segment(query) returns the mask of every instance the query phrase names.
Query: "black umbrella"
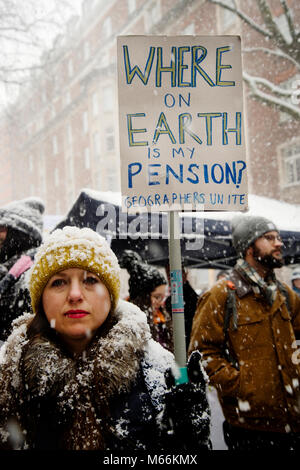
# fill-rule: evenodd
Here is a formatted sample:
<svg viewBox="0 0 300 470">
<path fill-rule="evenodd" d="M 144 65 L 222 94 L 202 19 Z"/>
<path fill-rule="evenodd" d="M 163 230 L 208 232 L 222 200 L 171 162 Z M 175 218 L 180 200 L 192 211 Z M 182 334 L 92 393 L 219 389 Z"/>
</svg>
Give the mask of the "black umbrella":
<svg viewBox="0 0 300 470">
<path fill-rule="evenodd" d="M 168 218 L 166 213 L 154 213 L 128 214 L 122 211 L 120 206 L 101 199 L 95 191 L 82 190 L 79 196 L 66 216 L 55 228 L 61 228 L 67 225 L 82 227 L 88 227 L 96 231 L 108 240 L 117 257 L 120 258 L 124 250 L 129 249 L 136 251 L 148 263 L 163 267 L 169 262 L 168 232 Z M 181 254 L 185 266 L 197 268 L 211 268 L 220 269 L 234 266 L 237 258 L 235 250 L 232 245 L 231 228 L 230 222 L 225 220 L 217 220 L 188 215 L 183 213 L 180 218 L 181 226 Z M 300 232 L 280 231 L 284 244 L 283 252 L 286 264 L 293 264 L 300 263 Z"/>
</svg>

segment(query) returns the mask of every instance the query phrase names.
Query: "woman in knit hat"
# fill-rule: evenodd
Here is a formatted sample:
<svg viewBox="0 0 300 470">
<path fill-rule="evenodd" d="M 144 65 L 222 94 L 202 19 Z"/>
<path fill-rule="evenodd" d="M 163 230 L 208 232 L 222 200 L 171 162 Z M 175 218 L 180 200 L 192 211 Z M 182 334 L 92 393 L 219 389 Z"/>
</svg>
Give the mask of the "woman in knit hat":
<svg viewBox="0 0 300 470">
<path fill-rule="evenodd" d="M 148 323 L 151 331 L 152 337 L 168 350 L 173 351 L 172 318 L 165 308 L 164 304 L 167 297 L 167 281 L 163 274 L 156 268 L 143 262 L 140 256 L 135 252 L 131 250 L 125 250 L 120 260 L 121 267 L 127 269 L 130 276 L 129 281 L 129 301 L 138 306 L 142 311 L 146 313 Z"/>
<path fill-rule="evenodd" d="M 2 347 L 0 355 L 0 442 L 3 448 L 25 449 L 114 450 L 125 452 L 140 450 L 157 452 L 176 448 L 176 452 L 209 448 L 209 416 L 205 390 L 206 385 L 198 355 L 187 366 L 195 383 L 167 386 L 164 374 L 174 367 L 174 356 L 152 340 L 145 316 L 138 307 L 119 299 L 120 283 L 120 269 L 116 257 L 102 237 L 88 228 L 64 227 L 53 232 L 39 249 L 28 277 L 33 313 L 27 313 L 15 320 L 13 332 Z"/>
</svg>

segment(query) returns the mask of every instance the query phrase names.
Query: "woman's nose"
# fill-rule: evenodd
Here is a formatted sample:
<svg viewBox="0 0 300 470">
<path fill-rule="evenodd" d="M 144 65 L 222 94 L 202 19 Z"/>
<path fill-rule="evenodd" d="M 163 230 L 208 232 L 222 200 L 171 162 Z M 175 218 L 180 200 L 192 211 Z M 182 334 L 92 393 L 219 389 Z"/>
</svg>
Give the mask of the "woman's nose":
<svg viewBox="0 0 300 470">
<path fill-rule="evenodd" d="M 69 301 L 74 302 L 76 302 L 82 299 L 83 297 L 82 291 L 82 287 L 78 281 L 74 280 L 72 280 L 69 287 L 68 297 Z"/>
</svg>

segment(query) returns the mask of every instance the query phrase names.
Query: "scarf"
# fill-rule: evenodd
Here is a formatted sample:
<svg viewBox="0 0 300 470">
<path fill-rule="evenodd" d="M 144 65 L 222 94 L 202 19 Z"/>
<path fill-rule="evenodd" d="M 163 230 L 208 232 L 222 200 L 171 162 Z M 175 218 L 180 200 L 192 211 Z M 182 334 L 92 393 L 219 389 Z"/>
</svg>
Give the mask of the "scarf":
<svg viewBox="0 0 300 470">
<path fill-rule="evenodd" d="M 239 273 L 248 281 L 251 286 L 254 293 L 262 296 L 266 299 L 267 303 L 271 306 L 275 300 L 277 293 L 277 283 L 274 271 L 270 271 L 265 279 L 262 278 L 255 269 L 248 264 L 244 259 L 239 259 L 236 264 L 235 269 Z"/>
<path fill-rule="evenodd" d="M 300 288 L 298 288 L 294 286 L 293 287 L 293 291 L 296 292 L 297 295 L 300 296 Z"/>
</svg>

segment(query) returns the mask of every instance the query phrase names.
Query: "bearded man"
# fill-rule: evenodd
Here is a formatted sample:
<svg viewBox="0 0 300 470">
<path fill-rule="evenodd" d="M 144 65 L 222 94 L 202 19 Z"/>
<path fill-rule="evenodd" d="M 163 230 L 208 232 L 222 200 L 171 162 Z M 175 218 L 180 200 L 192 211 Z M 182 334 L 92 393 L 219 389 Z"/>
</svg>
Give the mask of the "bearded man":
<svg viewBox="0 0 300 470">
<path fill-rule="evenodd" d="M 239 257 L 236 266 L 226 279 L 221 280 L 200 298 L 193 323 L 189 352 L 198 349 L 202 353 L 205 367 L 210 379 L 210 384 L 216 388 L 225 419 L 223 425 L 224 437 L 229 450 L 288 449 L 300 449 L 300 355 L 297 350 L 300 333 L 300 299 L 292 289 L 277 280 L 274 269 L 282 267 L 284 263 L 282 252 L 283 243 L 276 227 L 272 222 L 262 217 L 243 216 L 235 218 L 232 223 L 232 232 L 233 244 Z"/>
</svg>

